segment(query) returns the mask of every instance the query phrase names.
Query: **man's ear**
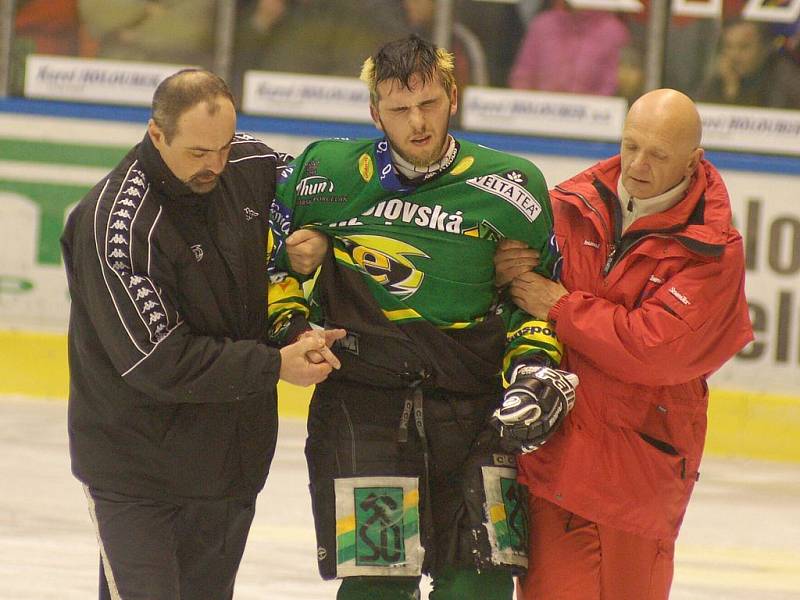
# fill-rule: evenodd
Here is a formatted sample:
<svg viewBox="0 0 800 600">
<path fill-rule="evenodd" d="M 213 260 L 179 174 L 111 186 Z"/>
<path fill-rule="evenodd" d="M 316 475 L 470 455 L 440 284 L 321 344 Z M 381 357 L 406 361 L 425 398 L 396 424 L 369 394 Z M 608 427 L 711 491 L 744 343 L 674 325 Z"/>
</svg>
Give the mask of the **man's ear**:
<svg viewBox="0 0 800 600">
<path fill-rule="evenodd" d="M 457 85 L 453 84 L 450 94 L 450 115 L 454 116 L 457 111 L 458 105 L 458 92 Z"/>
<path fill-rule="evenodd" d="M 699 147 L 693 151 L 691 155 L 690 160 L 687 166 L 687 175 L 691 177 L 704 155 L 704 149 Z"/>
<path fill-rule="evenodd" d="M 158 126 L 152 118 L 148 122 L 147 130 L 150 138 L 153 144 L 159 149 L 165 142 L 165 136 L 162 130 Z"/>
<path fill-rule="evenodd" d="M 377 129 L 383 132 L 384 130 L 380 118 L 376 104 L 370 103 L 370 114 L 374 124 Z"/>
</svg>

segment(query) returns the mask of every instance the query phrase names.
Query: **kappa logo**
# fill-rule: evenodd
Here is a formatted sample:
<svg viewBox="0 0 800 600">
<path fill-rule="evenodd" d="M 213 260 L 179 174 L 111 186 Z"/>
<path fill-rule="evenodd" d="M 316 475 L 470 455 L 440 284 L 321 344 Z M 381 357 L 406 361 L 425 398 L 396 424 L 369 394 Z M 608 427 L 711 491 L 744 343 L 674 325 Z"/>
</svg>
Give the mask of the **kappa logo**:
<svg viewBox="0 0 800 600">
<path fill-rule="evenodd" d="M 122 185 L 119 198 L 114 201 L 110 215 L 107 234 L 106 262 L 127 288 L 129 296 L 135 305 L 137 311 L 148 329 L 151 343 L 157 343 L 169 334 L 169 318 L 163 307 L 159 296 L 160 291 L 149 278 L 134 274 L 131 253 L 132 228 L 137 214 L 148 192 L 149 188 L 146 176 L 141 170 L 132 168 L 127 178 Z"/>
<path fill-rule="evenodd" d="M 204 252 L 201 244 L 195 244 L 190 247 L 195 257 L 196 262 L 200 262 L 203 258 Z"/>
<path fill-rule="evenodd" d="M 528 221 L 532 223 L 542 211 L 541 204 L 523 187 L 527 181 L 527 177 L 519 171 L 513 170 L 506 173 L 485 175 L 465 180 L 468 185 L 485 191 L 501 198 L 508 202 L 523 214 Z"/>
<path fill-rule="evenodd" d="M 600 249 L 600 245 L 599 242 L 596 242 L 588 240 L 584 240 L 582 245 L 592 247 L 596 249 Z"/>
<path fill-rule="evenodd" d="M 257 212 L 249 207 L 245 207 L 244 210 L 245 217 L 247 221 L 251 221 L 253 218 L 258 217 L 260 213 Z"/>
</svg>

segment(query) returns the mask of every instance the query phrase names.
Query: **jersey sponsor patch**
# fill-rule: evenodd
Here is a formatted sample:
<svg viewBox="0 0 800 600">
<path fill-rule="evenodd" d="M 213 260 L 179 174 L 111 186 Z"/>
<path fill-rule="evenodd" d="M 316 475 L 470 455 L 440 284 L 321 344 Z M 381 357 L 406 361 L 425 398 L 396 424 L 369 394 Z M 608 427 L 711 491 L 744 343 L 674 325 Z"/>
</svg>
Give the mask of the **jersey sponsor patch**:
<svg viewBox="0 0 800 600">
<path fill-rule="evenodd" d="M 466 180 L 468 185 L 485 191 L 503 199 L 511 204 L 524 215 L 527 220 L 532 223 L 542 211 L 542 207 L 529 191 L 523 187 L 527 181 L 527 177 L 521 171 L 513 170 L 505 173 L 484 175 Z"/>
<path fill-rule="evenodd" d="M 462 232 L 466 235 L 483 239 L 487 239 L 494 242 L 498 242 L 505 238 L 503 234 L 490 222 L 484 219 L 477 226 L 466 229 Z"/>
<path fill-rule="evenodd" d="M 318 161 L 310 161 L 306 166 L 305 172 L 308 174 L 298 182 L 295 187 L 297 206 L 306 206 L 317 203 L 342 203 L 347 202 L 348 197 L 344 195 L 334 195 L 335 185 L 331 179 L 316 174 L 319 163 Z"/>
<path fill-rule="evenodd" d="M 438 204 L 431 206 L 417 204 L 408 200 L 394 198 L 390 200 L 382 201 L 371 207 L 361 215 L 384 219 L 387 225 L 399 221 L 444 232 L 459 234 L 463 223 L 463 214 L 460 210 L 452 213 L 445 211 L 442 205 Z"/>
<path fill-rule="evenodd" d="M 487 531 L 491 549 L 492 563 L 499 565 L 512 565 L 523 568 L 527 567 L 528 520 L 525 508 L 526 504 L 525 495 L 516 479 L 517 471 L 512 467 L 482 466 L 487 521 L 484 525 Z"/>
<path fill-rule="evenodd" d="M 450 173 L 451 175 L 456 176 L 461 174 L 465 172 L 474 164 L 475 160 L 473 156 L 467 156 L 460 160 L 455 166 Z"/>
<path fill-rule="evenodd" d="M 325 177 L 317 175 L 311 175 L 300 179 L 296 186 L 296 195 L 300 198 L 329 193 L 333 193 L 335 188 L 333 181 Z"/>
<path fill-rule="evenodd" d="M 372 159 L 366 152 L 359 157 L 358 162 L 358 166 L 359 172 L 362 178 L 365 182 L 369 182 L 372 178 L 374 174 L 374 167 Z"/>
<path fill-rule="evenodd" d="M 416 267 L 409 257 L 430 258 L 427 254 L 405 242 L 382 236 L 368 235 L 353 235 L 342 239 L 354 262 L 365 272 L 390 293 L 402 300 L 406 300 L 419 290 L 424 278 L 424 273 Z"/>
<path fill-rule="evenodd" d="M 387 477 L 374 477 L 338 478 L 334 480 L 336 512 L 336 577 L 361 576 L 420 576 L 424 553 L 420 539 L 418 479 L 413 477 Z"/>
</svg>

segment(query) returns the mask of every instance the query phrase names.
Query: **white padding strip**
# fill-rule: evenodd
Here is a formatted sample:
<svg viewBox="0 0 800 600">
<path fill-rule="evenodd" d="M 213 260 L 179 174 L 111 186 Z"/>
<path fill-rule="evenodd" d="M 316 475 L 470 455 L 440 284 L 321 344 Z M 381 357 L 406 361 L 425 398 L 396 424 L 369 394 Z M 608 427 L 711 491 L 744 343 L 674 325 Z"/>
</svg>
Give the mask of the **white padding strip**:
<svg viewBox="0 0 800 600">
<path fill-rule="evenodd" d="M 97 538 L 102 560 L 104 572 L 108 583 L 110 594 L 112 600 L 123 600 L 118 590 L 108 557 L 101 536 L 96 513 L 94 500 L 91 495 L 88 486 L 83 485 L 84 492 L 88 501 L 90 516 L 94 526 Z"/>
</svg>

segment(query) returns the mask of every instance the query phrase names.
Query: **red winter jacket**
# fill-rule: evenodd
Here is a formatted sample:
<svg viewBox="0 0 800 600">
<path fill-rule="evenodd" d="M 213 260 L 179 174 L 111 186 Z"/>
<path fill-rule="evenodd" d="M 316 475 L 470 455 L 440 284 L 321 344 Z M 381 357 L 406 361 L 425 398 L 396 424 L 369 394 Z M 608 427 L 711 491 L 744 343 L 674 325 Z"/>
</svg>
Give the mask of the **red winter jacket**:
<svg viewBox="0 0 800 600">
<path fill-rule="evenodd" d="M 566 349 L 565 368 L 580 375 L 575 408 L 544 448 L 521 458 L 520 478 L 535 494 L 589 520 L 651 538 L 676 539 L 698 472 L 706 433 L 707 389 L 706 378 L 753 338 L 744 291 L 744 263 L 742 238 L 732 225 L 729 197 L 718 171 L 706 160 L 700 163 L 684 199 L 668 211 L 640 218 L 619 237 L 620 208 L 616 193 L 621 161 L 618 156 L 595 165 L 551 191 L 557 238 L 564 257 L 562 284 L 571 292 L 558 301 L 548 315 Z"/>
</svg>

